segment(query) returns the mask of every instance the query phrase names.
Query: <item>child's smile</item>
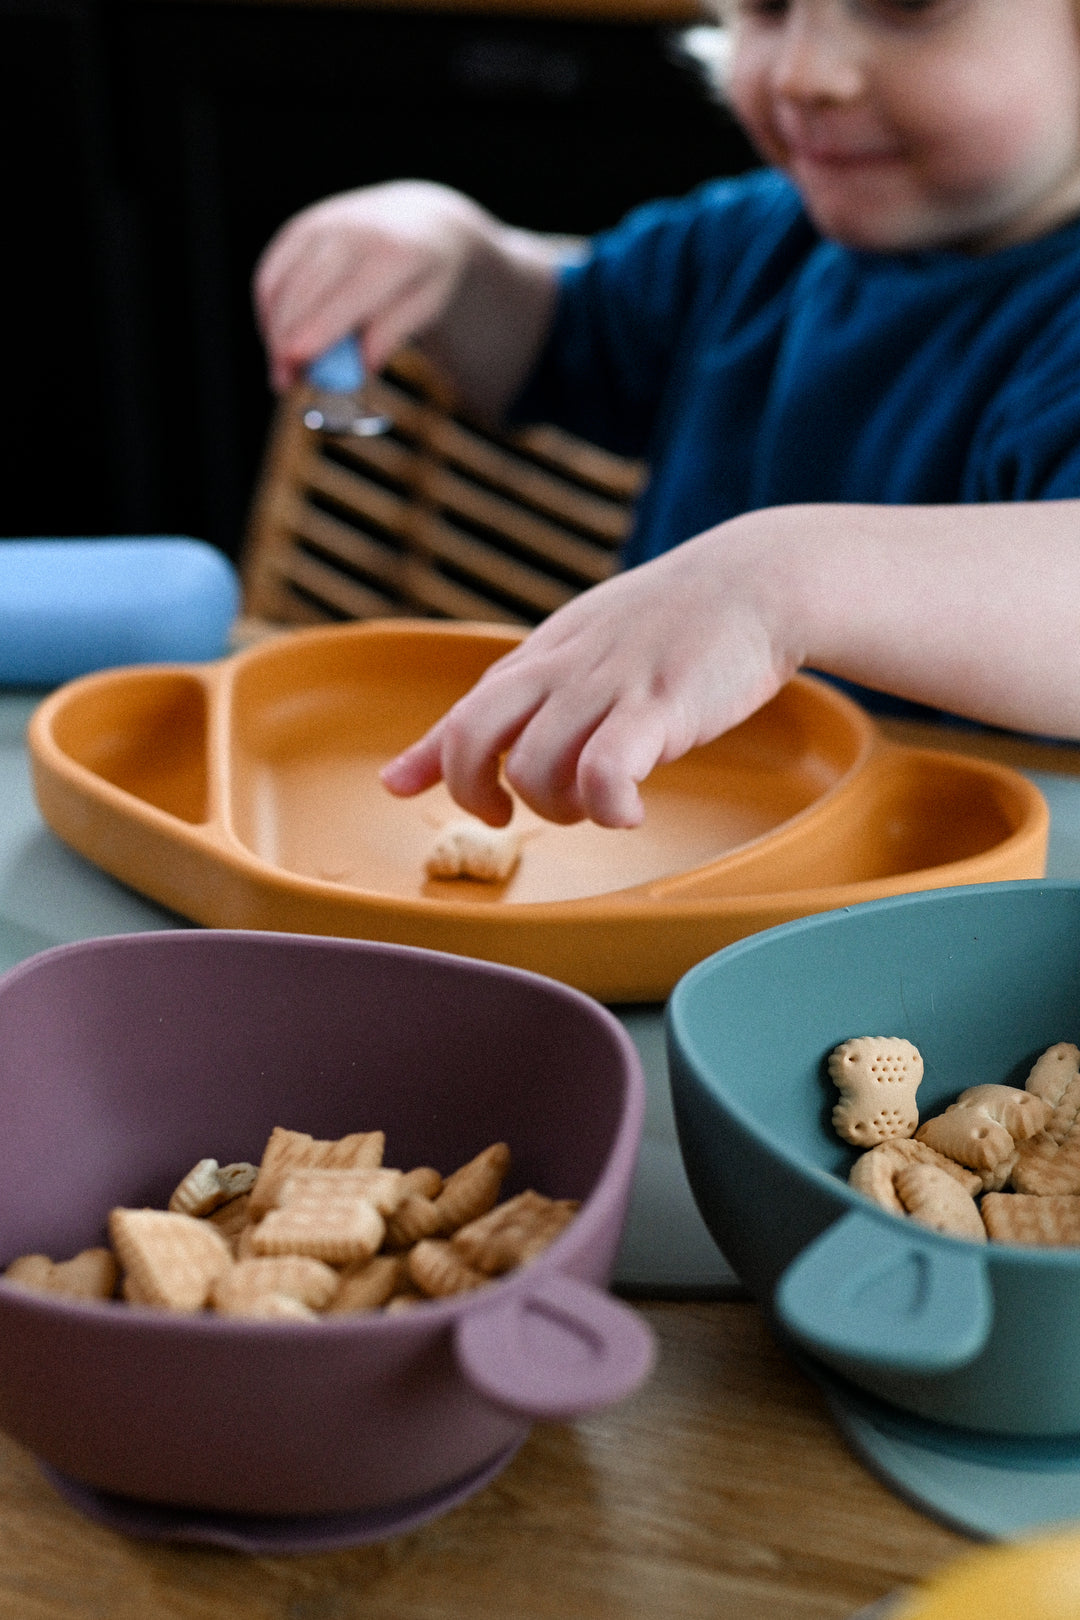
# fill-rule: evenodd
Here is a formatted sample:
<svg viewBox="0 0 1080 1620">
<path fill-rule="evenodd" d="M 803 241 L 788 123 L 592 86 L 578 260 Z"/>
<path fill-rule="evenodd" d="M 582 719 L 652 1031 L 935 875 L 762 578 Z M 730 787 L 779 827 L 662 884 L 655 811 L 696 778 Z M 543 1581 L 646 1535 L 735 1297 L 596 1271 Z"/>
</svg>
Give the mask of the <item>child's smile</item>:
<svg viewBox="0 0 1080 1620">
<path fill-rule="evenodd" d="M 948 245 L 984 251 L 1038 235 L 1080 212 L 1080 23 L 1072 0 L 894 0 L 730 0 L 724 10 L 731 23 L 734 47 L 729 85 L 733 107 L 765 157 L 790 174 L 821 231 L 852 246 L 885 252 Z"/>
</svg>

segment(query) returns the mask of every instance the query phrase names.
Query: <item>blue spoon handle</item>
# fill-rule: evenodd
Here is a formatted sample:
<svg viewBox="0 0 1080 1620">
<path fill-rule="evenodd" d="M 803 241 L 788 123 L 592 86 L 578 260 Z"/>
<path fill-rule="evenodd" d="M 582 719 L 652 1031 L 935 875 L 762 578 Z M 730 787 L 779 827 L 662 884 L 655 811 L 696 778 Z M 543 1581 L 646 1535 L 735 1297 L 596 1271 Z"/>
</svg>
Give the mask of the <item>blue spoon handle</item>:
<svg viewBox="0 0 1080 1620">
<path fill-rule="evenodd" d="M 365 372 L 356 338 L 351 334 L 342 338 L 309 364 L 307 375 L 312 386 L 323 392 L 335 394 L 348 394 L 357 392 L 364 384 Z"/>
</svg>

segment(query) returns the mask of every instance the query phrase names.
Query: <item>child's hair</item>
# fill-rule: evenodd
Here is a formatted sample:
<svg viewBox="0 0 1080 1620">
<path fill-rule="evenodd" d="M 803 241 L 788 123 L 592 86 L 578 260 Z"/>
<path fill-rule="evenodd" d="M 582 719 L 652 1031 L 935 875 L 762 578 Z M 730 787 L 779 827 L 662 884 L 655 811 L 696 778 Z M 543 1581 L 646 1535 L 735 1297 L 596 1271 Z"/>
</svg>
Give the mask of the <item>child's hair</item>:
<svg viewBox="0 0 1080 1620">
<path fill-rule="evenodd" d="M 678 37 L 678 47 L 681 54 L 697 68 L 711 95 L 723 102 L 727 100 L 727 72 L 730 54 L 730 40 L 727 28 L 719 24 L 700 24 L 683 30 Z M 720 7 L 715 0 L 712 8 L 719 14 Z M 1076 0 L 1077 9 L 1080 14 L 1080 0 Z"/>
</svg>

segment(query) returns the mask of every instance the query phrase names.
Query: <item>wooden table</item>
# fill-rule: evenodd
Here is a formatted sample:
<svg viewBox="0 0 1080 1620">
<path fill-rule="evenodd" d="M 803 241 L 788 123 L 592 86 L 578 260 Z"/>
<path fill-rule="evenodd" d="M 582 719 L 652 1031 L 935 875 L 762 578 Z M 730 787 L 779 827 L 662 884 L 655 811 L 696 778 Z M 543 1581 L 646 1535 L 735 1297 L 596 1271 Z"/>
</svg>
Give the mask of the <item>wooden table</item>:
<svg viewBox="0 0 1080 1620">
<path fill-rule="evenodd" d="M 867 1473 L 838 1436 L 818 1393 L 773 1342 L 754 1304 L 642 1304 L 660 1339 L 660 1363 L 649 1384 L 623 1404 L 575 1425 L 539 1425 L 503 1474 L 472 1500 L 425 1527 L 378 1546 L 309 1557 L 251 1558 L 224 1552 L 131 1541 L 84 1520 L 52 1491 L 27 1453 L 0 1436 L 0 1617 L 22 1620 L 400 1620 L 751 1620 L 838 1620 L 941 1565 L 972 1544 L 905 1505 Z"/>
</svg>

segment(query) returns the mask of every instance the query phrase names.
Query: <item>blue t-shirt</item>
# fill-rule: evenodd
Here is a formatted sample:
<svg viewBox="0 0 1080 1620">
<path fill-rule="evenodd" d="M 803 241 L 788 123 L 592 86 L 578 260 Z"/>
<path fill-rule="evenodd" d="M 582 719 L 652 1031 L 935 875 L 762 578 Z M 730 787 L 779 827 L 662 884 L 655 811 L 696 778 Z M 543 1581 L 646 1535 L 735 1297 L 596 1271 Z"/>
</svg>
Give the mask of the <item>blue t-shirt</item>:
<svg viewBox="0 0 1080 1620">
<path fill-rule="evenodd" d="M 1080 497 L 1080 220 L 1040 238 L 982 257 L 948 249 L 887 255 L 849 249 L 819 236 L 787 178 L 769 170 L 703 186 L 684 199 L 648 204 L 593 242 L 587 261 L 564 272 L 551 334 L 514 416 L 552 420 L 614 451 L 645 459 L 651 475 L 623 558 L 628 566 L 642 561 L 741 511 L 795 502 L 956 503 Z"/>
</svg>

